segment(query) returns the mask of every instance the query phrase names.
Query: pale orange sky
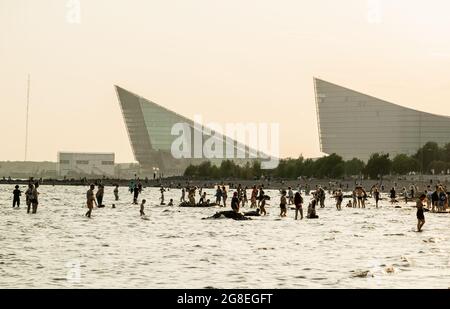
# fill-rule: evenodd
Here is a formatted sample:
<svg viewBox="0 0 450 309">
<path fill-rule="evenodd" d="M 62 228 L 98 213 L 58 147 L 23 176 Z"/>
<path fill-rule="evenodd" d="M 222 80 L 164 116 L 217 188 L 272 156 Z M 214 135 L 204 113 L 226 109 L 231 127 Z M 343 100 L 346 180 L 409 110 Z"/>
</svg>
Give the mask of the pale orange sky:
<svg viewBox="0 0 450 309">
<path fill-rule="evenodd" d="M 220 122 L 257 121 L 281 123 L 281 157 L 304 155 L 310 157 L 320 156 L 313 85 L 314 76 L 402 105 L 439 114 L 450 115 L 450 18 L 450 2 L 445 0 L 372 0 L 310 0 L 244 0 L 81 0 L 81 24 L 67 23 L 67 0 L 0 0 L 0 160 L 24 160 L 26 93 L 27 73 L 32 75 L 30 122 L 29 160 L 56 160 L 57 151 L 116 152 L 116 162 L 130 162 L 134 160 L 113 85 L 119 85 L 190 118 L 200 112 L 205 122 L 216 121 Z M 381 14 L 377 14 L 376 3 L 380 4 Z"/>
</svg>

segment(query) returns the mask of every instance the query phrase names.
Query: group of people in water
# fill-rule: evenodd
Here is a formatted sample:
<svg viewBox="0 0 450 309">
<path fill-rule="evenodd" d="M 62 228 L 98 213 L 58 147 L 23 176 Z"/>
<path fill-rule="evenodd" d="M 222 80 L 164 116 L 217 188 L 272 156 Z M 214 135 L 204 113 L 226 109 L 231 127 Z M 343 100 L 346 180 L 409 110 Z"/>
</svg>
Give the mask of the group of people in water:
<svg viewBox="0 0 450 309">
<path fill-rule="evenodd" d="M 31 211 L 32 214 L 36 214 L 37 212 L 38 207 L 39 203 L 39 193 L 37 189 L 39 188 L 39 182 L 33 183 L 35 182 L 30 182 L 26 191 L 24 192 L 25 196 L 25 200 L 27 207 L 27 211 L 28 215 Z M 20 208 L 22 192 L 19 187 L 20 186 L 16 185 L 14 190 L 13 191 L 13 208 Z"/>
<path fill-rule="evenodd" d="M 432 188 L 429 184 L 424 192 L 418 194 L 419 190 L 418 186 L 412 185 L 407 190 L 404 186 L 398 195 L 395 185 L 389 190 L 388 196 L 392 205 L 398 205 L 402 199 L 407 203 L 416 199 L 417 216 L 418 222 L 417 228 L 420 232 L 425 222 L 424 212 L 446 212 L 449 206 L 449 196 L 444 185 L 439 184 Z M 327 189 L 317 185 L 315 189 L 311 190 L 308 184 L 304 186 L 300 185 L 295 193 L 292 187 L 280 190 L 280 217 L 286 217 L 289 204 L 295 211 L 295 220 L 304 218 L 303 208 L 304 202 L 302 191 L 306 195 L 310 195 L 312 191 L 312 198 L 308 206 L 306 217 L 311 219 L 318 218 L 316 211 L 316 206 L 325 207 Z M 378 208 L 382 193 L 385 189 L 383 185 L 374 184 L 368 191 L 361 185 L 357 184 L 350 194 L 345 195 L 341 186 L 334 188 L 328 188 L 328 192 L 336 202 L 336 210 L 341 211 L 344 198 L 350 198 L 346 206 L 350 208 L 366 208 L 367 199 L 373 198 L 375 202 L 375 207 Z M 240 213 L 242 208 L 249 204 L 251 208 L 256 208 L 255 214 L 267 216 L 266 203 L 271 198 L 264 192 L 264 185 L 254 186 L 250 188 L 238 185 L 232 195 L 230 205 L 233 212 Z M 181 189 L 180 202 L 188 206 L 220 206 L 227 207 L 229 189 L 224 185 L 216 185 L 214 194 L 215 202 L 211 202 L 203 188 L 187 187 Z M 94 207 L 104 207 L 103 202 L 105 185 L 99 183 L 95 192 L 96 185 L 91 184 L 86 194 L 86 204 L 88 209 L 85 216 L 90 218 Z M 36 214 L 39 203 L 39 182 L 30 181 L 27 189 L 24 193 L 26 199 L 27 213 Z M 133 204 L 138 204 L 138 200 L 143 188 L 141 182 L 130 182 L 129 191 L 133 196 Z M 20 207 L 22 192 L 17 184 L 13 192 L 13 208 Z M 113 192 L 115 201 L 119 201 L 119 185 L 115 185 Z M 140 205 L 140 215 L 145 216 L 144 207 L 147 201 L 143 198 Z M 165 187 L 160 186 L 161 196 L 161 205 L 165 205 L 164 200 Z M 168 206 L 173 206 L 173 199 L 169 200 Z M 196 200 L 197 191 L 199 195 L 198 204 Z M 250 191 L 250 199 L 248 199 L 247 191 Z M 115 203 L 111 206 L 115 209 Z"/>
</svg>

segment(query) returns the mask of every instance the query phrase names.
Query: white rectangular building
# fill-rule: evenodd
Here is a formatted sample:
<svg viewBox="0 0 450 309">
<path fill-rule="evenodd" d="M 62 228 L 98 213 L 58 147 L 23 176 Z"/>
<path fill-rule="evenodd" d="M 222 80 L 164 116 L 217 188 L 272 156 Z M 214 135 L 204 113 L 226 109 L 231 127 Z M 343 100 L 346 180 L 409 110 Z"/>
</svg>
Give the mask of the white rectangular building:
<svg viewBox="0 0 450 309">
<path fill-rule="evenodd" d="M 99 176 L 114 177 L 115 171 L 115 153 L 82 153 L 62 152 L 58 152 L 58 172 L 60 177 L 76 177 Z"/>
</svg>

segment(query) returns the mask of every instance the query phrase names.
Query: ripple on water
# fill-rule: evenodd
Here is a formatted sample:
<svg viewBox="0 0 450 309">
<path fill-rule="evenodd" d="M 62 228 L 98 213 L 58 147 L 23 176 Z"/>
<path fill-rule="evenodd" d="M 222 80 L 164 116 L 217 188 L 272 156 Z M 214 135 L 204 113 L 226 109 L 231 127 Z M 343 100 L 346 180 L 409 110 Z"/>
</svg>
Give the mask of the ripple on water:
<svg viewBox="0 0 450 309">
<path fill-rule="evenodd" d="M 92 220 L 85 218 L 84 202 L 86 187 L 61 187 L 41 186 L 40 191 L 45 196 L 36 216 L 27 215 L 25 210 L 12 211 L 10 206 L 0 207 L 0 243 L 0 287 L 57 287 L 106 288 L 110 287 L 175 288 L 185 287 L 228 288 L 326 287 L 351 288 L 373 287 L 374 280 L 359 280 L 365 278 L 385 276 L 390 280 L 380 280 L 380 287 L 411 288 L 448 288 L 448 254 L 450 250 L 450 238 L 447 219 L 428 213 L 425 234 L 405 233 L 416 226 L 415 215 L 409 207 L 401 210 L 394 209 L 384 201 L 376 211 L 371 205 L 366 209 L 347 209 L 337 212 L 329 206 L 333 204 L 331 199 L 327 199 L 327 209 L 317 209 L 319 220 L 294 221 L 294 211 L 288 210 L 288 218 L 280 219 L 276 208 L 272 206 L 268 216 L 245 222 L 236 222 L 228 220 L 200 220 L 215 213 L 216 209 L 182 209 L 151 205 L 157 204 L 160 194 L 157 188 L 146 188 L 141 196 L 149 201 L 146 207 L 150 221 L 139 220 L 139 207 L 130 206 L 131 197 L 125 196 L 126 188 L 120 188 L 122 200 L 118 203 L 113 200 L 112 188 L 106 188 L 105 205 L 116 204 L 116 208 L 94 209 Z M 66 281 L 67 262 L 76 264 L 78 260 L 83 279 L 77 284 Z M 11 205 L 11 186 L 0 186 L 0 205 Z M 179 190 L 170 190 L 165 198 L 179 200 Z M 275 204 L 280 200 L 278 191 L 267 190 Z M 209 198 L 214 195 L 214 190 L 206 189 Z M 410 278 L 420 278 L 420 280 L 406 280 L 403 271 Z M 231 274 L 229 264 L 237 271 Z M 305 196 L 305 202 L 309 204 L 310 196 Z"/>
</svg>

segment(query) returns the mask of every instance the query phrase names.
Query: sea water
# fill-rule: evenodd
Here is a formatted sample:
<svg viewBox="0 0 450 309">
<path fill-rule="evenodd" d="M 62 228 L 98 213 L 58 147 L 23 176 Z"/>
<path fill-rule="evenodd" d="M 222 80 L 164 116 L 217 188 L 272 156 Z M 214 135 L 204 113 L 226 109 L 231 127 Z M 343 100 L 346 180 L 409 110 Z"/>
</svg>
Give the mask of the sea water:
<svg viewBox="0 0 450 309">
<path fill-rule="evenodd" d="M 141 220 L 138 205 L 132 205 L 132 195 L 124 188 L 120 188 L 120 201 L 114 202 L 113 187 L 105 187 L 104 208 L 94 208 L 91 219 L 84 217 L 86 210 L 85 194 L 88 188 L 80 186 L 40 186 L 40 204 L 36 215 L 27 214 L 23 195 L 20 209 L 12 209 L 12 193 L 14 186 L 1 185 L 0 190 L 0 288 L 446 288 L 450 287 L 450 215 L 425 213 L 426 223 L 421 234 L 415 231 L 417 222 L 415 204 L 400 202 L 401 209 L 392 207 L 384 193 L 379 209 L 375 208 L 373 199 L 369 199 L 366 209 L 344 208 L 349 199 L 344 200 L 341 212 L 336 210 L 334 200 L 327 196 L 326 208 L 317 210 L 320 219 L 294 221 L 294 210 L 288 210 L 288 217 L 281 219 L 279 215 L 279 191 L 266 190 L 272 198 L 267 207 L 268 215 L 248 221 L 236 221 L 229 219 L 201 220 L 224 208 L 190 208 L 159 206 L 160 193 L 158 188 L 145 188 L 139 199 L 146 198 L 145 210 L 148 220 Z M 165 203 L 172 197 L 177 205 L 181 194 L 179 189 L 165 191 Z M 209 199 L 214 200 L 214 190 L 206 189 Z M 305 213 L 311 197 L 305 196 Z"/>
</svg>

